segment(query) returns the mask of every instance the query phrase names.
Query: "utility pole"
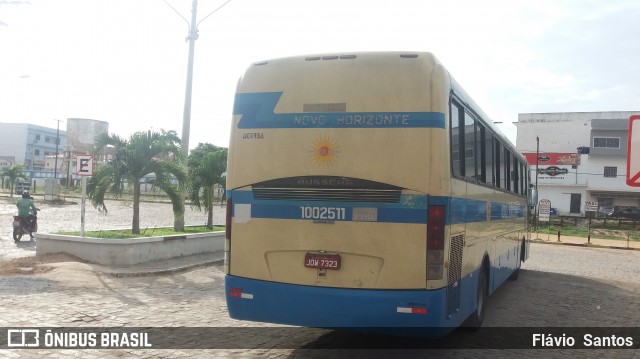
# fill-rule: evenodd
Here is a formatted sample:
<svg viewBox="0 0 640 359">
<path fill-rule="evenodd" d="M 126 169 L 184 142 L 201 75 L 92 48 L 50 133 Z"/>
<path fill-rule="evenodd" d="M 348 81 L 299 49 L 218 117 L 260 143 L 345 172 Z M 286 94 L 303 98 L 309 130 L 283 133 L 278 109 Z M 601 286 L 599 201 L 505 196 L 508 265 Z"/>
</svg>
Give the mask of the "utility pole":
<svg viewBox="0 0 640 359">
<path fill-rule="evenodd" d="M 57 165 L 58 157 L 59 137 L 59 127 L 61 120 L 56 120 L 57 122 L 57 126 L 56 145 L 55 153 L 54 170 L 54 180 L 57 180 Z"/>
<path fill-rule="evenodd" d="M 185 95 L 185 99 L 183 115 L 183 125 L 181 142 L 183 157 L 183 165 L 186 171 L 189 145 L 191 106 L 192 93 L 193 71 L 194 56 L 195 48 L 195 42 L 198 38 L 198 25 L 207 18 L 230 2 L 232 0 L 228 0 L 206 16 L 203 19 L 196 23 L 197 15 L 197 0 L 192 0 L 192 14 L 190 22 L 184 17 L 172 6 L 166 1 L 166 0 L 162 0 L 187 23 L 189 32 L 186 39 L 189 43 L 189 49 L 186 86 Z"/>
<path fill-rule="evenodd" d="M 183 166 L 187 171 L 187 161 L 189 146 L 190 127 L 191 107 L 192 90 L 193 68 L 195 45 L 195 41 L 198 37 L 198 31 L 196 22 L 197 10 L 197 0 L 193 0 L 192 5 L 192 15 L 189 27 L 189 34 L 187 38 L 189 42 L 189 49 L 186 88 L 185 93 L 185 99 L 183 117 L 182 142 L 181 146 L 183 154 Z"/>
<path fill-rule="evenodd" d="M 186 39 L 189 43 L 189 48 L 187 76 L 183 117 L 183 125 L 181 143 L 182 161 L 182 165 L 185 171 L 188 172 L 188 161 L 189 145 L 190 125 L 191 109 L 192 91 L 193 69 L 195 46 L 195 42 L 198 38 L 198 24 L 203 21 L 231 1 L 229 0 L 224 3 L 202 19 L 196 23 L 197 15 L 197 0 L 192 0 L 192 14 L 190 22 L 185 18 L 172 6 L 166 0 L 162 0 L 186 22 L 189 28 L 189 32 Z M 180 215 L 176 215 L 174 222 L 174 228 L 177 230 L 184 230 L 184 212 Z M 183 209 L 185 199 L 184 192 L 182 192 Z"/>
</svg>

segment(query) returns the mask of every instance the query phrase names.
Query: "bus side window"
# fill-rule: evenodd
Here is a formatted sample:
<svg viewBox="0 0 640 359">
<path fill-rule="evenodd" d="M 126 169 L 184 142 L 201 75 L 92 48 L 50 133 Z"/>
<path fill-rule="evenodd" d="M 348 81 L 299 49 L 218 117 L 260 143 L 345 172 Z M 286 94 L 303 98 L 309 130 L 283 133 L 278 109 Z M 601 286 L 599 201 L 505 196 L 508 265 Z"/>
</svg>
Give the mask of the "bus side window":
<svg viewBox="0 0 640 359">
<path fill-rule="evenodd" d="M 503 172 L 504 178 L 503 180 L 504 186 L 503 188 L 507 191 L 511 191 L 511 182 L 510 173 L 511 169 L 510 162 L 510 153 L 507 147 L 502 146 L 503 148 L 503 156 L 504 154 L 503 161 Z"/>
<path fill-rule="evenodd" d="M 484 178 L 484 182 L 490 185 L 495 186 L 494 169 L 494 158 L 493 139 L 493 135 L 483 127 L 483 136 L 482 141 L 483 151 L 482 155 L 483 161 L 482 165 L 483 169 L 482 175 Z"/>
<path fill-rule="evenodd" d="M 495 168 L 495 187 L 499 188 L 503 188 L 502 181 L 502 175 L 501 177 L 502 171 L 502 154 L 503 154 L 501 145 L 497 138 L 496 137 L 494 142 L 495 144 Z"/>
<path fill-rule="evenodd" d="M 520 193 L 520 172 L 519 174 L 520 167 L 520 163 L 517 157 L 511 153 L 511 157 L 513 158 L 513 166 L 512 175 L 513 187 L 512 191 L 517 194 Z"/>
<path fill-rule="evenodd" d="M 521 189 L 520 194 L 522 195 L 526 195 L 526 171 L 526 167 L 523 162 L 520 162 L 520 187 Z"/>
<path fill-rule="evenodd" d="M 476 128 L 475 132 L 476 136 L 475 142 L 476 148 L 476 171 L 477 173 L 476 178 L 479 183 L 486 183 L 486 173 L 485 169 L 486 153 L 484 144 L 485 128 L 482 124 L 478 119 L 476 122 Z"/>
<path fill-rule="evenodd" d="M 463 177 L 464 149 L 461 145 L 460 116 L 460 111 L 457 104 L 453 101 L 451 104 L 451 154 L 452 172 L 455 177 Z"/>
<path fill-rule="evenodd" d="M 469 113 L 465 111 L 464 114 L 464 168 L 463 175 L 469 179 L 475 180 L 477 178 L 476 167 L 476 159 L 477 155 L 476 144 L 476 137 L 475 133 L 476 127 L 476 121 Z"/>
</svg>

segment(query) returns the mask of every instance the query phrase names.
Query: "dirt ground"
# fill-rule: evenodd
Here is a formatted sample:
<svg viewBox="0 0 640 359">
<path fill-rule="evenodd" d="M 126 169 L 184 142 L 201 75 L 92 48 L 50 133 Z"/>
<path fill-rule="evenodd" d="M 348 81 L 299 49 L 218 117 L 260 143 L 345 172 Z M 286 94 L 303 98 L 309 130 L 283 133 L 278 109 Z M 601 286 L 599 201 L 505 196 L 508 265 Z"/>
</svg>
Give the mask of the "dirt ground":
<svg viewBox="0 0 640 359">
<path fill-rule="evenodd" d="M 32 256 L 14 259 L 2 262 L 0 262 L 0 275 L 25 275 L 49 272 L 55 268 L 52 264 L 54 263 L 69 262 L 77 262 L 84 263 L 86 262 L 74 256 L 64 253 L 56 253 L 54 254 L 49 254 L 38 256 Z"/>
<path fill-rule="evenodd" d="M 592 236 L 597 237 L 608 238 L 604 236 L 608 236 L 616 238 L 623 239 L 625 239 L 626 240 L 629 233 L 629 231 L 621 230 L 598 229 L 592 229 Z"/>
</svg>

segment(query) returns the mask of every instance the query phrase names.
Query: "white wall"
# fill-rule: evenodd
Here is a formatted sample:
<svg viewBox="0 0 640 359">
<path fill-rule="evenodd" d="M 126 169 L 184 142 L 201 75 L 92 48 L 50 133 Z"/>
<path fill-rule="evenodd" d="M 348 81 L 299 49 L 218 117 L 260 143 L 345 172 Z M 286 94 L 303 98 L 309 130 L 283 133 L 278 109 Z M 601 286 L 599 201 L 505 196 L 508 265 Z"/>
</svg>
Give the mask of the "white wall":
<svg viewBox="0 0 640 359">
<path fill-rule="evenodd" d="M 590 147 L 591 119 L 614 119 L 627 118 L 639 112 L 615 111 L 617 112 L 584 112 L 562 113 L 523 113 L 518 115 L 516 147 L 520 152 L 536 152 L 536 135 L 540 140 L 540 152 L 575 153 L 577 148 L 583 146 Z"/>
<path fill-rule="evenodd" d="M 20 164 L 24 164 L 27 144 L 27 138 L 28 124 L 9 123 L 0 123 L 0 156 L 4 156 L 15 157 L 15 163 Z"/>
<path fill-rule="evenodd" d="M 612 158 L 583 155 L 581 157 L 581 165 L 579 169 L 579 176 L 585 178 L 588 190 L 593 191 L 639 191 L 629 187 L 626 183 L 626 158 Z M 617 177 L 615 178 L 604 177 L 604 166 L 611 167 L 617 167 Z"/>
</svg>

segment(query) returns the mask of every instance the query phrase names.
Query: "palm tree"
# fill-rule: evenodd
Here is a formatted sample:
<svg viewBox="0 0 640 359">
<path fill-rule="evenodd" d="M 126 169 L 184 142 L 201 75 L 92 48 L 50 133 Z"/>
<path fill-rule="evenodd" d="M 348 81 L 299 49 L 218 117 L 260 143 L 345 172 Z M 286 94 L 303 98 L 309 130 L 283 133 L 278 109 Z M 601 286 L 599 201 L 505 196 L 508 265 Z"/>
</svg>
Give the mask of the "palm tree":
<svg viewBox="0 0 640 359">
<path fill-rule="evenodd" d="M 191 202 L 191 206 L 200 210 L 205 209 L 208 211 L 207 228 L 213 229 L 213 209 L 214 185 L 222 182 L 222 176 L 226 171 L 227 153 L 227 149 L 214 146 L 214 145 L 201 143 L 195 149 L 191 151 L 188 162 L 189 172 L 188 197 Z"/>
<path fill-rule="evenodd" d="M 2 171 L 2 176 L 9 179 L 10 194 L 11 198 L 13 198 L 15 183 L 19 177 L 26 180 L 28 178 L 24 171 L 24 167 L 19 164 L 15 164 L 8 167 L 5 167 Z"/>
<path fill-rule="evenodd" d="M 180 188 L 186 180 L 186 175 L 180 163 L 180 140 L 175 131 L 162 131 L 158 132 L 149 130 L 134 133 L 128 140 L 123 139 L 116 135 L 101 134 L 94 140 L 94 155 L 109 146 L 113 146 L 114 153 L 107 158 L 106 162 L 95 170 L 94 174 L 88 181 L 87 192 L 92 204 L 99 209 L 107 211 L 104 201 L 107 192 L 116 197 L 121 197 L 126 186 L 133 185 L 133 207 L 132 234 L 140 234 L 139 212 L 140 196 L 140 182 L 146 177 L 153 177 L 146 182 L 164 191 L 170 198 L 173 204 L 174 218 L 184 215 L 184 202 L 180 195 Z M 184 231 L 184 219 L 181 224 L 174 220 L 174 227 L 176 231 Z M 174 185 L 174 178 L 179 183 Z"/>
</svg>

